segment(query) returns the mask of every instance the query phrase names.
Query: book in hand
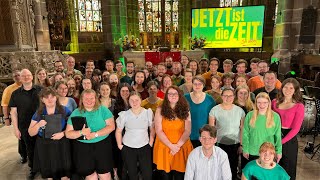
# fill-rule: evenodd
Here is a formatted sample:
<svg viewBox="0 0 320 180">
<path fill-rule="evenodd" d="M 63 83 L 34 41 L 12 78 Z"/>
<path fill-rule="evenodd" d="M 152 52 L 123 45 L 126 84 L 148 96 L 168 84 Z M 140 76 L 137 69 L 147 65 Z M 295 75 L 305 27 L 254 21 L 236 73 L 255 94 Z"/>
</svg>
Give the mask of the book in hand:
<svg viewBox="0 0 320 180">
<path fill-rule="evenodd" d="M 43 138 L 50 139 L 51 139 L 53 134 L 57 133 L 62 131 L 62 123 L 61 125 L 62 114 L 53 114 L 51 115 L 43 115 L 42 117 L 47 123 L 44 130 L 43 137 Z"/>
<path fill-rule="evenodd" d="M 86 119 L 86 117 L 78 116 L 73 116 L 75 117 L 71 117 L 72 125 L 73 125 L 73 129 L 77 131 L 82 130 L 82 129 L 85 124 L 86 129 L 88 127 Z M 85 140 L 85 136 L 79 136 L 81 137 L 77 138 L 79 140 Z"/>
</svg>

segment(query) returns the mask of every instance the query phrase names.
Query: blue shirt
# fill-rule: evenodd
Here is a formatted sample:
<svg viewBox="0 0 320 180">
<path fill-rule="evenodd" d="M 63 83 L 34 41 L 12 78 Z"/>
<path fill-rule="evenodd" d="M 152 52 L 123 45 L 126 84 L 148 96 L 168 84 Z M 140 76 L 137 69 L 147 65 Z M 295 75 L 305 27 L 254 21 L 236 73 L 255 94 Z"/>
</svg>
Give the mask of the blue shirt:
<svg viewBox="0 0 320 180">
<path fill-rule="evenodd" d="M 62 115 L 61 122 L 61 127 L 62 127 L 61 131 L 65 130 L 66 126 L 66 121 L 68 116 L 70 116 L 71 112 L 67 107 L 63 106 L 65 114 L 66 115 Z M 32 116 L 32 120 L 35 121 L 40 122 L 38 121 L 42 120 L 42 115 L 48 115 L 46 108 L 44 108 L 42 114 L 39 116 L 37 112 Z M 43 130 L 40 128 L 39 127 L 38 135 L 42 137 L 43 133 Z M 62 114 L 58 112 L 56 108 L 54 114 Z"/>
<path fill-rule="evenodd" d="M 190 94 L 186 94 L 184 95 L 189 104 L 190 108 L 191 118 L 191 130 L 190 139 L 193 140 L 199 140 L 200 135 L 199 134 L 199 129 L 203 126 L 208 123 L 209 113 L 210 111 L 216 104 L 215 100 L 209 95 L 207 94 L 205 94 L 205 98 L 202 103 L 196 104 L 194 103 L 191 98 Z"/>
</svg>

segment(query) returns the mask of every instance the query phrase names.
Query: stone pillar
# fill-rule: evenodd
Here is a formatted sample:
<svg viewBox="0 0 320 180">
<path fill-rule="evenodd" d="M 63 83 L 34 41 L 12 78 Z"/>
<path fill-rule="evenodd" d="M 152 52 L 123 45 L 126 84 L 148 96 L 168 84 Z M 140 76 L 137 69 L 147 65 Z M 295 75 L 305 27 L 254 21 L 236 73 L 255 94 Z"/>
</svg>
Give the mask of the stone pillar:
<svg viewBox="0 0 320 180">
<path fill-rule="evenodd" d="M 69 17 L 70 31 L 71 41 L 70 46 L 70 50 L 75 53 L 79 52 L 78 32 L 78 30 L 77 19 L 75 11 L 76 4 L 74 4 L 74 0 L 67 0 L 67 3 L 69 11 Z"/>
<path fill-rule="evenodd" d="M 105 47 L 106 48 L 111 50 L 114 46 L 114 42 L 118 40 L 120 38 L 127 34 L 127 21 L 126 23 L 127 13 L 126 0 L 109 0 L 107 1 L 102 1 L 102 14 L 103 18 L 102 22 L 103 26 L 103 36 Z"/>
<path fill-rule="evenodd" d="M 319 0 L 306 0 L 302 1 L 298 0 L 278 0 L 278 7 L 276 23 L 275 27 L 273 43 L 274 53 L 272 57 L 280 58 L 279 69 L 278 68 L 279 74 L 284 74 L 290 70 L 291 59 L 291 55 L 298 53 L 298 51 L 303 49 L 307 51 L 311 51 L 314 53 L 319 53 L 319 49 L 315 49 L 315 47 L 319 48 L 320 38 L 320 32 L 316 30 L 316 39 L 315 44 L 299 44 L 300 31 L 301 25 L 302 15 L 303 9 L 307 8 L 311 5 L 315 8 L 319 8 Z M 318 30 L 320 27 L 319 23 L 320 21 L 319 15 L 318 14 L 317 27 Z"/>
<path fill-rule="evenodd" d="M 133 35 L 137 38 L 140 38 L 139 26 L 138 11 L 138 1 L 136 0 L 127 0 L 127 23 L 128 35 Z"/>
<path fill-rule="evenodd" d="M 37 45 L 39 51 L 46 51 L 50 50 L 50 40 L 48 26 L 48 20 L 47 15 L 46 4 L 45 0 L 33 0 L 34 20 L 35 24 L 34 25 L 35 36 Z"/>
</svg>

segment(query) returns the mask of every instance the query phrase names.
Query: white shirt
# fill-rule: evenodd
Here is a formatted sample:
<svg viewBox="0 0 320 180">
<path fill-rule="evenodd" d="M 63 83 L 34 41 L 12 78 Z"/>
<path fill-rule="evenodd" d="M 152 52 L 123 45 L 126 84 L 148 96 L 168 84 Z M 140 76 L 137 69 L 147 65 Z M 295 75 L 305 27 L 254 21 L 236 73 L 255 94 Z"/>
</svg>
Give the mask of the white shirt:
<svg viewBox="0 0 320 180">
<path fill-rule="evenodd" d="M 195 148 L 189 155 L 186 168 L 184 180 L 231 180 L 232 176 L 228 158 L 228 155 L 220 148 L 216 146 L 213 147 L 213 153 L 210 158 L 207 158 L 204 154 L 202 148 L 202 146 Z"/>
</svg>

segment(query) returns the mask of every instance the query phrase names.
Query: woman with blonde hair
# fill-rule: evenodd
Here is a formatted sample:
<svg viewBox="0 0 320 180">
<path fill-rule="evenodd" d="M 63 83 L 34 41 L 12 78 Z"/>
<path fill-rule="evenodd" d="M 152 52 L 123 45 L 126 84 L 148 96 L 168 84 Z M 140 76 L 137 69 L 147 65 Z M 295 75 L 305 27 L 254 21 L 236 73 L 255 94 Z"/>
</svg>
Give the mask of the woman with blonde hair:
<svg viewBox="0 0 320 180">
<path fill-rule="evenodd" d="M 272 143 L 268 142 L 264 142 L 260 147 L 259 152 L 259 158 L 248 163 L 244 169 L 242 175 L 241 180 L 253 179 L 266 180 L 273 180 L 275 179 L 288 180 L 291 178 L 290 177 L 284 169 L 278 164 L 274 162 L 274 159 L 276 155 L 276 151 L 274 146 Z"/>
<path fill-rule="evenodd" d="M 40 68 L 36 70 L 35 75 L 35 79 L 34 77 L 35 83 L 35 85 L 39 85 L 44 87 L 48 87 L 51 86 L 50 80 L 49 80 L 47 72 L 44 68 Z"/>
<path fill-rule="evenodd" d="M 250 160 L 257 159 L 259 155 L 259 149 L 262 144 L 267 141 L 272 143 L 275 147 L 277 156 L 276 157 L 278 163 L 282 156 L 281 131 L 281 124 L 280 117 L 278 114 L 271 110 L 271 101 L 267 93 L 262 92 L 257 95 L 255 103 L 254 110 L 249 112 L 246 116 L 242 132 L 242 145 L 243 155 L 246 159 Z"/>
<path fill-rule="evenodd" d="M 240 107 L 244 110 L 246 114 L 253 109 L 254 104 L 253 103 L 250 96 L 250 92 L 249 87 L 245 85 L 240 85 L 242 86 L 238 86 L 235 91 L 235 95 L 234 104 L 238 105 Z"/>
</svg>

